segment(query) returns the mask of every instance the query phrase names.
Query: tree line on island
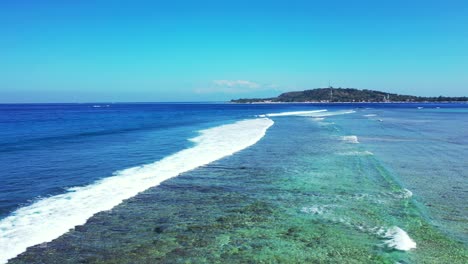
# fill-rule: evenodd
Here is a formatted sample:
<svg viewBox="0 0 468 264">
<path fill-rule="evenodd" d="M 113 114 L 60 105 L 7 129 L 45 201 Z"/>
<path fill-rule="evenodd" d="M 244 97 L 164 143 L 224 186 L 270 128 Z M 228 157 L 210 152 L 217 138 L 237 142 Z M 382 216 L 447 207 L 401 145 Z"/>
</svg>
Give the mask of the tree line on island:
<svg viewBox="0 0 468 264">
<path fill-rule="evenodd" d="M 372 90 L 361 90 L 353 88 L 336 88 L 330 87 L 328 88 L 320 88 L 309 90 L 290 92 L 283 93 L 276 97 L 270 98 L 254 98 L 248 99 L 246 98 L 230 100 L 234 103 L 253 103 L 298 102 L 321 102 L 325 103 L 332 102 L 468 102 L 468 97 L 447 97 L 443 96 L 435 97 L 426 97 L 395 94 Z"/>
</svg>

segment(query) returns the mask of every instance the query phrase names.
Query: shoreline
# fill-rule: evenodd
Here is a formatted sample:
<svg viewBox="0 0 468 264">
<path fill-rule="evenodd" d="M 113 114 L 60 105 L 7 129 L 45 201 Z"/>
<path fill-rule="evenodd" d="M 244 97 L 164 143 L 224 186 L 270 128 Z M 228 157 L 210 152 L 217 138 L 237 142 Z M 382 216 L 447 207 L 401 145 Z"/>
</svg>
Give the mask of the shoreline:
<svg viewBox="0 0 468 264">
<path fill-rule="evenodd" d="M 468 101 L 446 101 L 434 102 L 430 101 L 414 102 L 401 101 L 389 102 L 318 102 L 314 101 L 300 102 L 264 102 L 260 101 L 256 102 L 234 102 L 230 101 L 226 103 L 237 104 L 468 104 Z"/>
</svg>

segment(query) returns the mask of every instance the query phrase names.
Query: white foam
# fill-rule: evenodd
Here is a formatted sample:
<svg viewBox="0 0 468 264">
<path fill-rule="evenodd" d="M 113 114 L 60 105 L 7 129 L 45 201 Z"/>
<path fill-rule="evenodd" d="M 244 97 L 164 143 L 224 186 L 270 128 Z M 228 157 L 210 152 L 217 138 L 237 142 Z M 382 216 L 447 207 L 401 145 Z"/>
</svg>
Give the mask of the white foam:
<svg viewBox="0 0 468 264">
<path fill-rule="evenodd" d="M 265 135 L 267 129 L 274 124 L 272 120 L 265 118 L 246 120 L 201 131 L 199 136 L 191 140 L 197 144 L 193 147 L 183 150 L 154 163 L 142 166 L 130 168 L 117 172 L 113 176 L 106 178 L 87 186 L 71 188 L 69 192 L 40 200 L 28 206 L 23 207 L 17 210 L 9 216 L 0 221 L 0 263 L 5 263 L 10 259 L 25 251 L 28 247 L 53 240 L 78 225 L 83 225 L 90 217 L 99 212 L 109 210 L 119 204 L 124 200 L 130 198 L 143 191 L 179 174 L 196 168 L 227 156 L 253 145 Z"/>
<path fill-rule="evenodd" d="M 364 115 L 364 117 L 374 117 L 378 115 L 375 114 L 368 114 Z"/>
<path fill-rule="evenodd" d="M 354 135 L 349 135 L 351 136 L 345 136 L 341 137 L 342 140 L 348 143 L 352 143 L 355 144 L 359 143 L 358 138 L 358 137 Z"/>
<path fill-rule="evenodd" d="M 401 190 L 401 192 L 396 195 L 397 198 L 404 199 L 408 199 L 412 197 L 413 195 L 413 193 L 409 190 L 405 188 Z"/>
<path fill-rule="evenodd" d="M 368 151 L 351 151 L 347 152 L 339 153 L 339 155 L 346 156 L 370 156 L 375 155 L 372 152 Z"/>
<path fill-rule="evenodd" d="M 321 206 L 313 205 L 315 206 L 305 207 L 301 208 L 301 212 L 311 214 L 318 215 L 334 223 L 338 223 L 358 230 L 362 232 L 373 234 L 385 239 L 384 243 L 387 247 L 403 251 L 408 251 L 416 248 L 416 244 L 404 230 L 396 226 L 388 228 L 375 226 L 373 227 L 361 222 L 355 224 L 349 217 L 339 217 L 327 214 L 329 206 Z"/>
<path fill-rule="evenodd" d="M 289 112 L 273 113 L 265 114 L 265 116 L 270 117 L 287 116 L 310 116 L 311 114 L 325 112 L 328 110 L 312 110 L 310 111 L 299 111 Z"/>
<path fill-rule="evenodd" d="M 355 113 L 356 112 L 352 110 L 343 110 L 339 111 L 327 112 L 313 113 L 307 116 L 320 117 L 326 117 L 339 115 L 350 114 Z"/>
<path fill-rule="evenodd" d="M 392 198 L 399 199 L 410 199 L 413 195 L 413 193 L 409 190 L 405 188 L 402 189 L 398 191 L 394 191 L 383 193 L 386 195 Z"/>
<path fill-rule="evenodd" d="M 271 113 L 263 115 L 259 115 L 262 116 L 272 117 L 285 116 L 298 116 L 309 117 L 320 118 L 339 115 L 355 113 L 355 111 L 351 110 L 345 110 L 335 111 L 329 112 L 328 110 L 322 109 L 324 110 L 301 111 L 289 112 L 275 113 Z"/>
<path fill-rule="evenodd" d="M 313 205 L 315 206 L 305 207 L 301 208 L 301 212 L 311 214 L 315 214 L 322 215 L 325 211 L 325 206 Z"/>
<path fill-rule="evenodd" d="M 388 239 L 384 243 L 389 247 L 394 248 L 398 250 L 407 251 L 416 248 L 416 244 L 409 236 L 405 231 L 400 228 L 396 226 L 395 226 L 386 230 L 384 237 Z"/>
<path fill-rule="evenodd" d="M 332 122 L 319 122 L 317 123 L 321 126 L 328 126 L 333 125 L 336 123 Z"/>
</svg>

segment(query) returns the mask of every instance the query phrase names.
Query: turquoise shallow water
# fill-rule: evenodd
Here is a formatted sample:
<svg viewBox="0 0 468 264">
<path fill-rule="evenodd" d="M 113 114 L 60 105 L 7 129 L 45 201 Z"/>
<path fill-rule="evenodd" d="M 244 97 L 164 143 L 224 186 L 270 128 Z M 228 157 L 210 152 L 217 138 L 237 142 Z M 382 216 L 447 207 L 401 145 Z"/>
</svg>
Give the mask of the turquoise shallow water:
<svg viewBox="0 0 468 264">
<path fill-rule="evenodd" d="M 79 226 L 54 241 L 34 246 L 10 262 L 21 263 L 247 263 L 466 263 L 468 259 L 466 220 L 467 177 L 466 168 L 468 119 L 466 109 L 371 108 L 366 106 L 361 108 L 350 107 L 328 108 L 328 112 L 311 116 L 270 116 L 274 123 L 259 142 L 233 155 L 181 174 L 139 194 L 108 211 L 101 212 L 90 218 L 85 225 Z"/>
<path fill-rule="evenodd" d="M 468 243 L 468 231 L 467 227 L 468 209 L 466 201 L 468 197 L 467 169 L 468 165 L 467 155 L 468 151 L 468 109 L 449 109 L 430 107 L 431 108 L 401 110 L 395 109 L 388 109 L 384 111 L 377 109 L 365 109 L 361 111 L 351 119 L 342 120 L 342 125 L 351 133 L 358 134 L 362 144 L 373 153 L 392 174 L 395 179 L 401 185 L 411 190 L 415 196 L 419 210 L 429 219 L 431 223 L 464 243 Z"/>
</svg>

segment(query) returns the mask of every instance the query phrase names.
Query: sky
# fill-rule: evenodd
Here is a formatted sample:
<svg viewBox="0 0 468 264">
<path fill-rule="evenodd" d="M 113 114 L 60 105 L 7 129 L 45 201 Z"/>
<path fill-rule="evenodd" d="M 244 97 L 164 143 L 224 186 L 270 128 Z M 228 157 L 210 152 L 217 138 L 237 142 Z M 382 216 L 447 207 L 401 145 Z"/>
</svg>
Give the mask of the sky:
<svg viewBox="0 0 468 264">
<path fill-rule="evenodd" d="M 202 1 L 157 1 L 83 0 L 79 1 L 47 0 L 0 0 L 0 103 L 45 102 L 155 102 L 222 101 L 237 98 L 270 97 L 284 92 L 310 89 L 328 86 L 378 90 L 395 93 L 428 96 L 468 96 L 468 1 L 464 0 L 409 0 L 377 1 L 373 0 L 283 1 Z"/>
</svg>

